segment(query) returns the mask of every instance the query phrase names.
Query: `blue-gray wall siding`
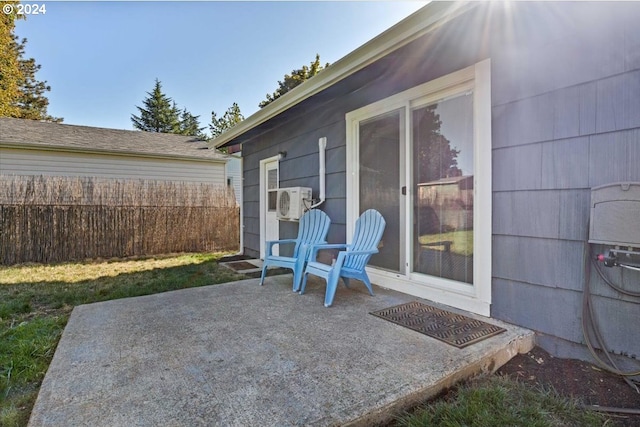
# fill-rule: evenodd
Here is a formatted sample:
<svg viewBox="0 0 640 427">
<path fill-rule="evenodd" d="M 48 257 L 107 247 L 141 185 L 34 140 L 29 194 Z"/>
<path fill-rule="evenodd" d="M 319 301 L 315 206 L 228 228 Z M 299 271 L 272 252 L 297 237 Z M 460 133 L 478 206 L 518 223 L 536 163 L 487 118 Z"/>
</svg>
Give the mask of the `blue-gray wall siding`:
<svg viewBox="0 0 640 427">
<path fill-rule="evenodd" d="M 313 98 L 273 121 L 280 123 L 271 130 L 256 133 L 245 147 L 245 253 L 256 255 L 259 248 L 259 160 L 287 150 L 287 156 L 281 163 L 281 186 L 311 186 L 317 198 L 317 139 L 327 136 L 327 201 L 322 207 L 333 219 L 329 240 L 336 242 L 345 240 L 345 113 L 395 93 L 490 57 L 492 62 L 493 240 L 492 316 L 538 331 L 553 354 L 577 355 L 564 351 L 584 342 L 581 329 L 582 290 L 584 286 L 583 253 L 588 232 L 590 187 L 617 181 L 640 181 L 640 27 L 634 22 L 640 11 L 637 4 L 557 3 L 522 3 L 512 3 L 508 14 L 488 4 L 454 21 L 457 30 L 443 28 L 438 37 L 421 39 L 334 87 L 339 98 L 316 96 L 321 107 L 314 107 Z M 592 273 L 593 302 L 609 345 L 618 352 L 634 356 L 640 355 L 637 327 L 639 305 L 636 300 L 618 295 Z M 281 237 L 293 237 L 296 232 L 295 224 L 281 223 Z M 639 289 L 640 275 L 626 272 L 623 280 Z M 495 31 L 479 31 L 490 20 Z M 459 27 L 469 29 L 466 36 L 460 35 Z"/>
<path fill-rule="evenodd" d="M 243 149 L 244 161 L 244 174 L 245 190 L 244 194 L 245 228 L 245 254 L 259 256 L 260 221 L 259 190 L 259 161 L 285 151 L 288 155 L 280 161 L 280 187 L 304 186 L 313 188 L 313 198 L 319 198 L 319 183 L 318 172 L 319 168 L 318 139 L 327 136 L 326 158 L 326 200 L 319 208 L 331 216 L 332 222 L 328 237 L 329 241 L 337 242 L 343 240 L 346 231 L 345 202 L 346 197 L 345 186 L 346 157 L 345 148 L 345 129 L 344 116 L 341 119 L 318 127 L 308 132 L 299 133 L 291 129 L 278 128 L 267 137 L 248 145 Z M 297 222 L 280 221 L 280 238 L 296 237 L 297 232 Z M 275 145 L 268 144 L 271 140 L 276 141 Z"/>
<path fill-rule="evenodd" d="M 544 39 L 524 50 L 514 46 L 492 52 L 493 101 L 493 251 L 492 316 L 533 329 L 549 336 L 542 340 L 553 352 L 568 356 L 580 355 L 566 351 L 561 341 L 584 343 L 581 325 L 582 292 L 586 279 L 583 267 L 585 246 L 588 235 L 590 189 L 595 186 L 620 181 L 640 181 L 640 27 L 637 23 L 640 10 L 637 5 L 626 5 L 615 8 L 580 4 L 582 13 L 573 14 L 581 24 L 558 27 Z M 639 300 L 623 296 L 610 289 L 592 270 L 591 283 L 595 311 L 608 345 L 614 352 L 640 358 L 640 342 L 638 338 Z M 614 280 L 640 292 L 640 274 L 627 271 L 623 277 L 618 269 L 607 269 Z M 566 11 L 579 9 L 568 5 Z"/>
</svg>

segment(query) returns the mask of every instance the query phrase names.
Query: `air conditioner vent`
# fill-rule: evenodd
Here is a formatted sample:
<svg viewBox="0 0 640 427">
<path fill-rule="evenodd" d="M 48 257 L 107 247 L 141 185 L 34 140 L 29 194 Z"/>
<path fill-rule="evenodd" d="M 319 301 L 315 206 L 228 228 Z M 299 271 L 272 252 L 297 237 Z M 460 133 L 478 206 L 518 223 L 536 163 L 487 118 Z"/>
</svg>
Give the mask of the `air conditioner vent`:
<svg viewBox="0 0 640 427">
<path fill-rule="evenodd" d="M 311 188 L 303 187 L 291 187 L 287 188 L 279 188 L 277 194 L 277 218 L 281 220 L 297 220 L 301 217 L 311 204 Z"/>
</svg>

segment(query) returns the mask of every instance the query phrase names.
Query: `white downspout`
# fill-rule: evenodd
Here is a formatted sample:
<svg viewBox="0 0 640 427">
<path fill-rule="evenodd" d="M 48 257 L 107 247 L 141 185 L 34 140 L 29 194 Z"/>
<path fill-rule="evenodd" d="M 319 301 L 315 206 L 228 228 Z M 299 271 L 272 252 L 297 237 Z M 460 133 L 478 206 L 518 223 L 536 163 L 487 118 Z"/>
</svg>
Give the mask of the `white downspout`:
<svg viewBox="0 0 640 427">
<path fill-rule="evenodd" d="M 244 171 L 243 158 L 240 153 L 240 179 L 241 183 L 240 188 L 240 246 L 239 254 L 242 255 L 244 254 L 244 206 L 243 208 L 244 202 Z"/>
<path fill-rule="evenodd" d="M 321 137 L 318 142 L 319 150 L 319 201 L 315 204 L 310 207 L 310 210 L 322 204 L 325 200 L 325 178 L 326 174 L 325 159 L 325 153 L 327 140 L 326 137 Z"/>
</svg>

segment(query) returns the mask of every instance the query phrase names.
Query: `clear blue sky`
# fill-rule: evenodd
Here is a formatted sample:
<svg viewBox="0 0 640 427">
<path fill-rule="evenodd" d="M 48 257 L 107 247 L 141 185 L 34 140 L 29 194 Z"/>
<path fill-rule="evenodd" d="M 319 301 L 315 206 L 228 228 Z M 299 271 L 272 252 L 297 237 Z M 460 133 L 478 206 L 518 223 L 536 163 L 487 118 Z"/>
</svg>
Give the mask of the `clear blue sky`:
<svg viewBox="0 0 640 427">
<path fill-rule="evenodd" d="M 185 2 L 70 2 L 46 1 L 46 15 L 31 16 L 17 23 L 16 35 L 28 38 L 26 54 L 42 66 L 37 78 L 48 82 L 52 89 L 47 95 L 50 101 L 49 114 L 64 118 L 64 123 L 132 130 L 130 117 L 153 87 L 155 78 L 160 79 L 165 94 L 200 118 L 202 126 L 209 125 L 211 110 L 220 115 L 236 101 L 246 117 L 258 110 L 258 103 L 275 90 L 284 74 L 313 61 L 317 52 L 323 63 L 336 61 L 426 4 L 422 1 L 345 1 L 225 2 L 207 1 Z"/>
</svg>

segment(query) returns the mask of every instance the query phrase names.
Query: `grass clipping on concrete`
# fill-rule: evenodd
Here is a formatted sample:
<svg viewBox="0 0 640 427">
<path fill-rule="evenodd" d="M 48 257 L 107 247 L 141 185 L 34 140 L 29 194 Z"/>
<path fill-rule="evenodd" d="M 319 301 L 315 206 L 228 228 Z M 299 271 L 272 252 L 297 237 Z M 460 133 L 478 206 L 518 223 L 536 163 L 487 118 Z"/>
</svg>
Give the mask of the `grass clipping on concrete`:
<svg viewBox="0 0 640 427">
<path fill-rule="evenodd" d="M 531 427 L 599 427 L 607 424 L 607 418 L 602 414 L 585 410 L 579 401 L 561 396 L 554 389 L 535 388 L 505 377 L 493 376 L 477 378 L 454 389 L 445 396 L 398 418 L 394 426 L 411 427 L 435 426 L 466 427 L 514 426 Z"/>
<path fill-rule="evenodd" d="M 185 288 L 209 285 L 242 279 L 243 277 L 219 266 L 217 262 L 221 254 L 190 254 L 146 259 L 42 265 L 38 264 L 9 267 L 0 267 L 0 427 L 26 426 L 40 386 L 72 309 L 77 305 L 128 297 L 138 296 Z"/>
</svg>

